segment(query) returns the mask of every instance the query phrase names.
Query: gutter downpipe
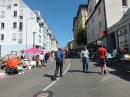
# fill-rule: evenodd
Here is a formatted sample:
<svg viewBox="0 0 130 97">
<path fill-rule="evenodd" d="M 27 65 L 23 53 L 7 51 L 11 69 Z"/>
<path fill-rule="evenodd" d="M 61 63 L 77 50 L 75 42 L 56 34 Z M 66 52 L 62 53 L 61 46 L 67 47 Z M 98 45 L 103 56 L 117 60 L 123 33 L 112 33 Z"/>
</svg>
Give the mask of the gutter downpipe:
<svg viewBox="0 0 130 97">
<path fill-rule="evenodd" d="M 106 11 L 105 0 L 103 0 L 104 9 L 104 13 L 105 23 L 105 27 L 107 40 L 107 51 L 109 51 L 108 48 L 108 39 L 107 26 L 107 22 L 106 15 Z"/>
</svg>

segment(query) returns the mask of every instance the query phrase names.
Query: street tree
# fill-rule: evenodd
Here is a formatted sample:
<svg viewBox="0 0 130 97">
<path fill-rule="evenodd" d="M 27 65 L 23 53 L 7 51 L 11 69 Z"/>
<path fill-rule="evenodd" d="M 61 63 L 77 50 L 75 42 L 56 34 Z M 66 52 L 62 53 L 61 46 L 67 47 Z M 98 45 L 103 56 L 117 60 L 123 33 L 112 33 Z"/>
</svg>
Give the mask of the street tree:
<svg viewBox="0 0 130 97">
<path fill-rule="evenodd" d="M 87 37 L 85 28 L 80 27 L 78 30 L 77 34 L 76 35 L 76 42 L 78 46 L 85 45 L 87 44 Z"/>
</svg>

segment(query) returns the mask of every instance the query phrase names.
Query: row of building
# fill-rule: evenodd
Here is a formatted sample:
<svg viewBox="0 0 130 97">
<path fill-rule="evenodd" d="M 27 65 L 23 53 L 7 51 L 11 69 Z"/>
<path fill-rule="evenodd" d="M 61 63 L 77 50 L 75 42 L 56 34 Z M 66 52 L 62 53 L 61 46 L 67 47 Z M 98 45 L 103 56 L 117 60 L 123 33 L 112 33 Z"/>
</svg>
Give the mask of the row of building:
<svg viewBox="0 0 130 97">
<path fill-rule="evenodd" d="M 58 48 L 58 43 L 55 37 L 52 33 L 52 29 L 49 28 L 44 17 L 41 15 L 40 11 L 36 10 L 33 10 L 28 7 L 23 0 L 0 0 L 0 55 L 2 56 L 6 54 L 11 53 L 18 52 L 24 49 L 24 50 L 29 48 L 34 47 L 41 49 L 45 51 L 49 51 L 51 50 L 56 51 Z"/>
<path fill-rule="evenodd" d="M 114 49 L 126 49 L 129 54 L 130 50 L 130 12 L 130 0 L 88 0 L 88 3 L 79 5 L 79 6 L 76 17 L 74 17 L 73 22 L 73 35 L 72 44 L 72 48 L 78 48 L 77 44 L 76 43 L 76 37 L 75 37 L 78 31 L 78 28 L 81 27 L 85 28 L 86 30 L 87 39 L 86 40 L 88 45 L 92 43 L 97 45 L 103 42 L 105 46 L 111 54 Z"/>
</svg>

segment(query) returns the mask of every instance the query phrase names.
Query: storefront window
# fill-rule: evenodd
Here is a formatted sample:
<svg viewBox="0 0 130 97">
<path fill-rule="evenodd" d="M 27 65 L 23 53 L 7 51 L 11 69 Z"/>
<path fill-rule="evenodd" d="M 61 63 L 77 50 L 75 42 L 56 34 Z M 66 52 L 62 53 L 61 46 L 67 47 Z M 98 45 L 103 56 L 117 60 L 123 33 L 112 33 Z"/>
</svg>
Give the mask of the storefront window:
<svg viewBox="0 0 130 97">
<path fill-rule="evenodd" d="M 127 51 L 129 51 L 128 40 L 128 39 L 127 35 L 128 37 L 127 33 L 127 29 L 128 28 L 124 27 L 120 29 L 119 28 L 118 32 L 119 46 L 120 49 L 124 49 L 128 52 L 126 53 L 130 53 Z"/>
</svg>

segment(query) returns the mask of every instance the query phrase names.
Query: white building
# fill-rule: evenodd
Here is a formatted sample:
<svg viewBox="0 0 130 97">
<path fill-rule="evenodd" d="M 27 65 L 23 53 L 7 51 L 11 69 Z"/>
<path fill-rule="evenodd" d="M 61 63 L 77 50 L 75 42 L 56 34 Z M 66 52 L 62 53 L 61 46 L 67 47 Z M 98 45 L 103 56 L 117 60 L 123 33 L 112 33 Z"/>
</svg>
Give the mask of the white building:
<svg viewBox="0 0 130 97">
<path fill-rule="evenodd" d="M 30 48 L 34 46 L 41 49 L 48 49 L 49 46 L 48 45 L 47 41 L 50 41 L 47 39 L 49 39 L 47 35 L 52 32 L 48 32 L 48 27 L 44 19 L 40 14 L 40 12 L 38 11 L 33 11 L 21 0 L 0 0 L 0 52 L 1 56 L 2 56 L 9 53 L 14 52 L 18 52 L 24 49 L 26 49 Z"/>
<path fill-rule="evenodd" d="M 129 13 L 128 10 L 130 7 L 130 0 L 88 0 L 88 21 L 86 22 L 87 34 L 87 44 L 93 43 L 94 42 L 103 41 L 104 45 L 109 49 L 111 48 L 110 52 L 111 52 L 113 48 L 114 49 L 119 48 L 116 39 L 115 39 L 117 33 L 114 33 L 110 32 L 110 27 L 111 27 L 115 24 L 121 20 L 125 17 L 126 17 L 126 11 L 128 16 Z M 102 32 L 105 32 L 107 36 L 103 37 Z M 113 38 L 112 39 L 110 35 L 108 34 L 113 34 L 114 36 L 111 36 L 113 37 L 115 38 Z M 116 41 L 116 43 L 113 42 Z M 108 30 L 109 28 L 109 32 Z"/>
</svg>

